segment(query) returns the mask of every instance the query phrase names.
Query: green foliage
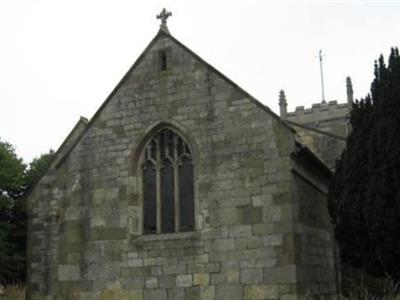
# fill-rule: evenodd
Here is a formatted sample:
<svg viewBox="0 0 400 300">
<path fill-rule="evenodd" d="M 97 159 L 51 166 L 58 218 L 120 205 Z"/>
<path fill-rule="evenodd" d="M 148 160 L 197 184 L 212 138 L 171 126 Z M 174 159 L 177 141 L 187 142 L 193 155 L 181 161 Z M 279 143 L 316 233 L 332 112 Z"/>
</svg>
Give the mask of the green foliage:
<svg viewBox="0 0 400 300">
<path fill-rule="evenodd" d="M 25 279 L 26 261 L 26 217 L 24 193 L 35 183 L 47 167 L 48 164 L 54 153 L 51 151 L 32 161 L 27 169 L 21 158 L 16 155 L 14 147 L 8 143 L 4 142 L 0 140 L 0 284 L 20 282 Z"/>
<path fill-rule="evenodd" d="M 26 166 L 23 164 L 22 159 L 18 158 L 13 147 L 8 143 L 0 141 L 0 187 L 1 191 L 9 193 L 11 195 L 15 195 L 19 190 L 23 182 L 24 172 Z"/>
<path fill-rule="evenodd" d="M 0 141 L 0 259 L 0 282 L 5 282 L 8 280 L 13 280 L 18 268 L 21 257 L 18 253 L 16 246 L 13 240 L 13 236 L 16 228 L 16 225 L 14 221 L 17 208 L 17 203 L 21 197 L 24 178 L 24 173 L 26 166 L 23 164 L 22 159 L 18 158 L 13 147 L 8 143 Z"/>
<path fill-rule="evenodd" d="M 49 153 L 43 154 L 38 158 L 34 158 L 30 164 L 28 169 L 25 174 L 24 178 L 24 182 L 27 188 L 31 188 L 46 170 L 50 162 L 54 156 L 54 151 L 50 149 Z"/>
<path fill-rule="evenodd" d="M 376 276 L 390 276 L 396 279 L 400 279 L 400 133 L 400 58 L 398 48 L 391 50 L 387 67 L 382 56 L 375 64 L 375 77 L 371 87 L 371 95 L 353 104 L 350 119 L 352 130 L 347 140 L 346 148 L 336 166 L 336 170 L 331 182 L 329 197 L 329 209 L 334 222 L 336 237 L 339 243 L 342 260 L 350 265 L 361 269 Z"/>
</svg>

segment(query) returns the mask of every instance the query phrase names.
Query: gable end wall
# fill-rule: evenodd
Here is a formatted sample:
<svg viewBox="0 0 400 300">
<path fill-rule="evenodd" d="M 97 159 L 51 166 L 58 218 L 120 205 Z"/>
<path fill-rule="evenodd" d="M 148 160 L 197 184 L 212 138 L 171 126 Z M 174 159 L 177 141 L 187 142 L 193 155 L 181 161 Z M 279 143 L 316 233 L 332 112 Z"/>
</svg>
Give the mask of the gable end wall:
<svg viewBox="0 0 400 300">
<path fill-rule="evenodd" d="M 160 35 L 102 109 L 98 112 L 85 133 L 57 170 L 46 175 L 32 194 L 29 227 L 30 247 L 29 270 L 30 299 L 145 299 L 296 299 L 297 285 L 294 239 L 294 212 L 291 167 L 295 141 L 293 133 L 277 119 L 259 106 L 245 94 L 167 36 Z M 146 134 L 161 122 L 171 124 L 182 134 L 186 135 L 196 153 L 194 169 L 195 183 L 195 232 L 157 235 L 142 235 L 142 197 L 138 174 L 134 168 L 135 153 Z M 167 49 L 169 68 L 161 73 L 156 63 L 161 49 Z"/>
</svg>

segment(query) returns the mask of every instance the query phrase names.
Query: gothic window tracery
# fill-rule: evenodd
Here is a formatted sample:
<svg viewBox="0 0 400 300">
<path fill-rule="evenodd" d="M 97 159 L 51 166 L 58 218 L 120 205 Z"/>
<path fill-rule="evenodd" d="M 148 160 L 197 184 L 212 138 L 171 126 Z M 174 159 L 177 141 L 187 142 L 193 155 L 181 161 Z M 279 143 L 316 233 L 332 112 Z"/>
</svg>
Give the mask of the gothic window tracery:
<svg viewBox="0 0 400 300">
<path fill-rule="evenodd" d="M 148 142 L 144 149 L 142 154 L 140 167 L 143 191 L 143 231 L 146 234 L 159 233 L 168 233 L 194 230 L 194 184 L 192 155 L 189 147 L 185 141 L 174 131 L 168 128 L 163 128 Z"/>
</svg>

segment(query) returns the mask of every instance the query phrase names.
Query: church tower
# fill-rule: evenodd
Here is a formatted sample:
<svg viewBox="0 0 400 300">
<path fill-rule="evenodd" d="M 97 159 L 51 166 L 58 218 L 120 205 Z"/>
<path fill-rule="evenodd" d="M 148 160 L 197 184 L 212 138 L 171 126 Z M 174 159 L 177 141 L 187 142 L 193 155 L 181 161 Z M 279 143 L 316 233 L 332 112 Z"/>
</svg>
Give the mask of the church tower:
<svg viewBox="0 0 400 300">
<path fill-rule="evenodd" d="M 298 135 L 302 142 L 308 146 L 315 153 L 333 170 L 335 166 L 335 162 L 340 156 L 345 146 L 345 141 L 349 131 L 348 120 L 353 101 L 353 90 L 351 78 L 347 76 L 346 81 L 346 88 L 347 102 L 343 103 L 339 103 L 336 101 L 332 101 L 312 104 L 311 108 L 304 108 L 304 106 L 299 106 L 292 112 L 287 112 L 287 101 L 284 92 L 280 90 L 279 98 L 280 116 L 296 129 Z"/>
</svg>

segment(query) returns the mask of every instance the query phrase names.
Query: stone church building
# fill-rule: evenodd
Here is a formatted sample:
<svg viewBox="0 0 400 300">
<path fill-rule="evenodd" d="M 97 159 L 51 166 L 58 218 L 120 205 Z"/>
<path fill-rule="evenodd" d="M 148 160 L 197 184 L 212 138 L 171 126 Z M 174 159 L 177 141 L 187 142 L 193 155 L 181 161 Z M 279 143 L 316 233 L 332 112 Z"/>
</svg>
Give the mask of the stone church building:
<svg viewBox="0 0 400 300">
<path fill-rule="evenodd" d="M 325 163 L 298 139 L 295 128 L 286 120 L 278 116 L 172 36 L 166 26 L 167 14 L 163 10 L 161 28 L 124 77 L 90 120 L 82 118 L 65 140 L 48 169 L 28 197 L 28 299 L 125 300 L 162 300 L 197 299 L 210 300 L 271 299 L 294 300 L 320 294 L 333 299 L 337 293 L 338 283 L 332 228 L 326 205 L 327 184 L 332 172 Z"/>
</svg>

